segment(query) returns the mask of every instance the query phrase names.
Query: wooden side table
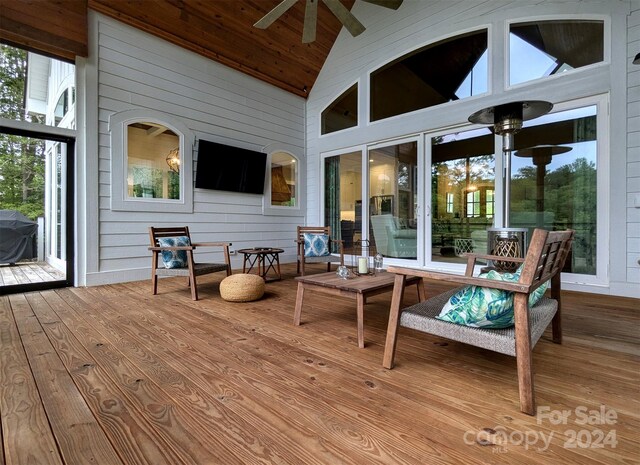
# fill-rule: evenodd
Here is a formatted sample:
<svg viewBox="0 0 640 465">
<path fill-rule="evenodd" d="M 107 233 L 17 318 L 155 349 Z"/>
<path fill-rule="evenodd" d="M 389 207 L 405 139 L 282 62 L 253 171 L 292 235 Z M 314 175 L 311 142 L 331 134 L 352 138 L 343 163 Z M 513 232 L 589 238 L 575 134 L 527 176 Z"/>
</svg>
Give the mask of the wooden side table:
<svg viewBox="0 0 640 465">
<path fill-rule="evenodd" d="M 294 278 L 298 283 L 296 302 L 294 313 L 294 325 L 300 325 L 302 308 L 305 292 L 307 290 L 350 298 L 356 300 L 357 330 L 358 348 L 364 348 L 364 306 L 368 297 L 392 291 L 394 287 L 395 277 L 394 273 L 381 272 L 371 276 L 361 276 L 345 280 L 337 276 L 335 272 L 329 272 L 308 276 L 302 276 Z M 419 302 L 427 299 L 422 277 L 408 276 L 404 286 L 415 285 L 417 289 Z"/>
<path fill-rule="evenodd" d="M 243 273 L 251 273 L 255 267 L 257 274 L 263 278 L 265 282 L 272 281 L 281 280 L 281 274 L 279 258 L 279 254 L 284 252 L 284 249 L 274 248 L 253 248 L 241 249 L 237 251 L 243 254 Z M 276 277 L 268 277 L 269 270 L 273 272 L 278 276 Z"/>
</svg>

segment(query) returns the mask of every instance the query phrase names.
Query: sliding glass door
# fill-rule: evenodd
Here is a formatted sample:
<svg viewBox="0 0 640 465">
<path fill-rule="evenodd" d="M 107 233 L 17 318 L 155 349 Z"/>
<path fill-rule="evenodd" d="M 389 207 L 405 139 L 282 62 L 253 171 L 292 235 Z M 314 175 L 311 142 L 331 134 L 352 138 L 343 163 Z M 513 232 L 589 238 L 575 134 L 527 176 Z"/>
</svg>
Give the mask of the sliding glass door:
<svg viewBox="0 0 640 465">
<path fill-rule="evenodd" d="M 69 206 L 73 204 L 72 178 L 74 142 L 72 138 L 53 136 L 36 132 L 0 127 L 0 294 L 30 291 L 73 285 L 73 230 L 72 225 L 73 211 Z"/>
<path fill-rule="evenodd" d="M 418 143 L 414 140 L 404 142 L 370 147 L 368 151 L 369 186 L 368 205 L 369 239 L 371 247 L 388 259 L 407 259 L 416 260 L 418 256 L 418 232 L 419 228 L 418 213 Z"/>
<path fill-rule="evenodd" d="M 487 128 L 439 135 L 430 138 L 431 172 L 431 222 L 430 257 L 427 261 L 443 263 L 462 263 L 466 261 L 462 254 L 469 252 L 487 253 L 487 230 L 493 223 L 496 199 L 494 141 L 494 137 Z"/>
<path fill-rule="evenodd" d="M 324 177 L 324 223 L 332 228 L 333 234 L 343 240 L 346 254 L 358 253 L 362 240 L 371 253 L 381 253 L 389 263 L 397 259 L 414 261 L 419 257 L 421 223 L 419 217 L 418 142 L 415 138 L 388 144 L 382 144 L 347 152 L 326 156 L 323 161 Z"/>
<path fill-rule="evenodd" d="M 354 243 L 362 239 L 362 209 L 363 205 L 362 184 L 362 151 L 355 151 L 327 157 L 324 160 L 325 193 L 324 198 L 324 224 L 331 227 L 333 236 L 342 240 L 347 254 L 354 253 Z"/>
<path fill-rule="evenodd" d="M 534 120 L 525 122 L 523 129 L 515 135 L 515 149 L 512 153 L 509 214 L 510 222 L 507 227 L 525 229 L 529 242 L 535 227 L 550 230 L 573 229 L 576 233 L 571 253 L 563 271 L 581 275 L 580 282 L 596 282 L 605 280 L 606 268 L 603 262 L 601 245 L 604 232 L 604 215 L 598 197 L 599 179 L 607 176 L 602 167 L 602 156 L 599 152 L 599 132 L 602 125 L 598 110 L 607 103 L 604 99 L 592 99 L 581 106 L 559 110 Z M 503 168 L 500 139 L 486 128 L 474 130 L 437 134 L 427 137 L 431 176 L 430 205 L 430 248 L 425 255 L 425 266 L 460 268 L 465 261 L 463 254 L 467 252 L 485 253 L 489 251 L 487 229 L 493 227 L 503 205 L 501 176 L 496 176 Z"/>
</svg>

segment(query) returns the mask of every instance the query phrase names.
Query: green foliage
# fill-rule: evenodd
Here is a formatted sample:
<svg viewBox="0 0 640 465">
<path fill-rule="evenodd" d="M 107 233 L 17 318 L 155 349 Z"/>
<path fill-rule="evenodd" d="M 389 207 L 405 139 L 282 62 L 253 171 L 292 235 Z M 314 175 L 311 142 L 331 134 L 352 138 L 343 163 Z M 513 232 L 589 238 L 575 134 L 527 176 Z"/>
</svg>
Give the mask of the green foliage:
<svg viewBox="0 0 640 465">
<path fill-rule="evenodd" d="M 0 134 L 0 209 L 18 210 L 33 220 L 44 214 L 44 180 L 45 172 L 44 141 L 18 136 Z M 26 120 L 23 105 L 27 62 L 26 51 L 0 44 L 0 116 L 15 120 Z"/>
<path fill-rule="evenodd" d="M 573 259 L 574 265 L 572 271 L 576 273 L 595 274 L 596 268 L 596 256 L 597 236 L 596 231 L 597 211 L 597 173 L 595 165 L 584 158 L 577 158 L 572 162 L 547 173 L 544 182 L 544 211 L 553 213 L 554 222 L 553 229 L 574 229 L 576 233 L 573 246 Z M 536 212 L 536 167 L 527 167 L 519 170 L 512 181 L 511 212 Z"/>
</svg>

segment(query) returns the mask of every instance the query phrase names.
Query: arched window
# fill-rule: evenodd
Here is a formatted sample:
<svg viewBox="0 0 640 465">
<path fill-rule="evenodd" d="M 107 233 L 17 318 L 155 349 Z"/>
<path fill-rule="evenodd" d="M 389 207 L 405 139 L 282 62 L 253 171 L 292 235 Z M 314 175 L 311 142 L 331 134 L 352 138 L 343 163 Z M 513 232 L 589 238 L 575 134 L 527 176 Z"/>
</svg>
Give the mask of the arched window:
<svg viewBox="0 0 640 465">
<path fill-rule="evenodd" d="M 132 110 L 111 115 L 110 124 L 112 138 L 111 181 L 111 205 L 113 210 L 192 212 L 193 185 L 192 153 L 193 135 L 185 126 L 166 116 L 145 110 Z"/>
<path fill-rule="evenodd" d="M 356 83 L 344 92 L 329 105 L 321 114 L 321 133 L 322 135 L 356 126 L 358 125 L 358 84 Z"/>
<path fill-rule="evenodd" d="M 294 207 L 298 205 L 298 193 L 299 189 L 298 180 L 298 166 L 297 159 L 288 152 L 279 151 L 271 154 L 270 169 L 270 205 L 273 207 Z"/>
<path fill-rule="evenodd" d="M 371 73 L 370 80 L 370 120 L 375 121 L 394 116 L 487 92 L 488 87 L 487 48 L 487 30 L 481 30 L 460 35 L 437 42 L 411 52 Z"/>
</svg>

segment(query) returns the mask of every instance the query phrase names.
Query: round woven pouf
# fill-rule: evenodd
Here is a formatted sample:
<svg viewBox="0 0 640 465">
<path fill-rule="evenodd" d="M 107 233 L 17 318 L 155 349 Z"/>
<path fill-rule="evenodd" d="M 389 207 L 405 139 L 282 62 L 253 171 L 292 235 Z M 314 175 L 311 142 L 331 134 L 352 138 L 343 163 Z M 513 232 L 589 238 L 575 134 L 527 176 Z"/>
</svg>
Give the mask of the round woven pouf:
<svg viewBox="0 0 640 465">
<path fill-rule="evenodd" d="M 253 274 L 234 274 L 223 279 L 220 285 L 220 293 L 222 298 L 227 301 L 236 302 L 247 302 L 260 299 L 264 295 L 265 287 L 265 282 L 260 276 Z"/>
</svg>

